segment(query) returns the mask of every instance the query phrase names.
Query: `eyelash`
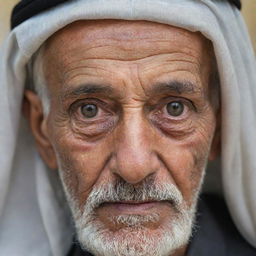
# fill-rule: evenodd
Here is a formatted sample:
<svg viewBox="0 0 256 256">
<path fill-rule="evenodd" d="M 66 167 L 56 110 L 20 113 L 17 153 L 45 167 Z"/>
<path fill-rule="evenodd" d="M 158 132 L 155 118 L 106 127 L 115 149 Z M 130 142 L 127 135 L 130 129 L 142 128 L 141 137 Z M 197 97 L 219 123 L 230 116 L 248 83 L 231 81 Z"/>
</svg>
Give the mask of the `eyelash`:
<svg viewBox="0 0 256 256">
<path fill-rule="evenodd" d="M 79 100 L 71 104 L 68 111 L 71 115 L 72 114 L 82 107 L 83 106 L 88 104 L 92 104 L 98 106 L 99 109 L 105 109 L 107 106 L 108 105 L 104 102 L 97 99 L 91 98 L 87 98 L 89 99 Z"/>
<path fill-rule="evenodd" d="M 160 104 L 154 104 L 153 107 L 150 107 L 151 109 L 154 108 L 159 110 L 165 108 L 169 103 L 174 102 L 179 102 L 183 104 L 183 105 L 189 109 L 191 109 L 193 111 L 197 112 L 197 109 L 193 102 L 185 98 L 179 97 L 166 97 L 168 98 L 164 98 L 162 103 Z M 155 106 L 160 105 L 157 107 Z"/>
</svg>

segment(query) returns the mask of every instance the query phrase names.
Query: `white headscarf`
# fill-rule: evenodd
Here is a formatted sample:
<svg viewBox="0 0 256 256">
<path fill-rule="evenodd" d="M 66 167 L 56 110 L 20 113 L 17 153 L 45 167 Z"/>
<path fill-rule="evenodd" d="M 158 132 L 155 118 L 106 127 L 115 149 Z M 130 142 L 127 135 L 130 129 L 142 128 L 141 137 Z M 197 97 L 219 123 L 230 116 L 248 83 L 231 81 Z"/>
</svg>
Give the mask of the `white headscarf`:
<svg viewBox="0 0 256 256">
<path fill-rule="evenodd" d="M 236 226 L 247 241 L 256 247 L 256 99 L 256 75 L 254 54 L 241 15 L 237 9 L 224 1 L 194 0 L 73 0 L 46 11 L 26 21 L 14 29 L 10 34 L 0 52 L 0 158 L 0 255 L 20 256 L 43 255 L 65 256 L 71 244 L 73 233 L 65 203 L 56 187 L 58 183 L 57 172 L 53 172 L 47 169 L 36 152 L 32 138 L 25 122 L 21 116 L 21 106 L 26 78 L 26 65 L 33 54 L 52 34 L 73 21 L 89 19 L 111 19 L 144 20 L 153 21 L 172 25 L 192 31 L 199 31 L 213 43 L 218 66 L 221 83 L 222 119 L 222 138 L 221 169 L 223 184 L 224 196 Z"/>
</svg>

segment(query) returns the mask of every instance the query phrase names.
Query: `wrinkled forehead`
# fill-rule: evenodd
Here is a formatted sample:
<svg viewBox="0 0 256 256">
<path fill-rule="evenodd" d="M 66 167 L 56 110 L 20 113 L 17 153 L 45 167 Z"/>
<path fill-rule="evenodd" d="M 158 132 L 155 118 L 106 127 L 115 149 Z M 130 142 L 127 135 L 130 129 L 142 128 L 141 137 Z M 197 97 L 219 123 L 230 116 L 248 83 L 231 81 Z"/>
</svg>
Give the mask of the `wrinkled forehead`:
<svg viewBox="0 0 256 256">
<path fill-rule="evenodd" d="M 106 48 L 109 55 L 111 54 L 114 59 L 116 53 L 118 58 L 129 60 L 139 58 L 143 58 L 156 54 L 166 53 L 169 47 L 171 52 L 181 52 L 195 56 L 205 62 L 205 58 L 212 54 L 212 47 L 211 42 L 207 39 L 199 32 L 191 32 L 185 29 L 176 27 L 170 25 L 147 21 L 108 20 L 88 20 L 86 21 L 78 21 L 70 24 L 58 31 L 47 40 L 46 45 L 47 52 L 52 56 L 61 57 L 62 61 L 67 57 L 67 53 L 80 51 L 83 52 L 89 52 L 96 57 L 104 57 L 98 55 L 98 49 Z M 93 52 L 93 48 L 97 49 Z"/>
<path fill-rule="evenodd" d="M 191 32 L 187 30 L 173 26 L 154 22 L 144 21 L 110 20 L 92 20 L 90 21 L 80 21 L 72 23 L 57 32 L 47 40 L 44 55 L 44 70 L 48 85 L 53 93 L 68 86 L 88 77 L 95 80 L 111 84 L 120 84 L 121 74 L 137 74 L 142 83 L 151 86 L 156 83 L 165 82 L 169 79 L 178 79 L 191 82 L 197 85 L 198 89 L 204 91 L 208 95 L 209 82 L 212 71 L 214 56 L 211 42 L 207 39 L 199 32 Z M 115 85 L 116 90 L 121 89 Z M 127 77 L 122 82 L 127 81 Z"/>
<path fill-rule="evenodd" d="M 103 38 L 110 39 L 117 39 L 122 41 L 131 40 L 141 40 L 150 38 L 154 37 L 161 38 L 176 39 L 172 37 L 176 34 L 177 35 L 184 35 L 184 37 L 191 37 L 199 42 L 201 40 L 198 38 L 203 38 L 200 33 L 195 33 L 182 28 L 177 27 L 166 24 L 143 20 L 134 20 L 136 21 L 128 20 L 85 20 L 81 21 L 77 21 L 69 24 L 60 30 L 56 32 L 48 41 L 54 41 L 54 39 L 61 40 L 65 40 L 67 35 L 72 36 L 71 41 L 73 37 L 85 40 L 88 42 Z"/>
</svg>

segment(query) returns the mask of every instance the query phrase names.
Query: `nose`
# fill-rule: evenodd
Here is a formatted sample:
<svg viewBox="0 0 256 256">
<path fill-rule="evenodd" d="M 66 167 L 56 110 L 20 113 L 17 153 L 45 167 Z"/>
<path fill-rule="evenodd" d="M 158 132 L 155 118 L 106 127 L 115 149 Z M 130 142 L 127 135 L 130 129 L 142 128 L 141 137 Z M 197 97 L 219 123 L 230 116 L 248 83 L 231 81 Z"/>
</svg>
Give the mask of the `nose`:
<svg viewBox="0 0 256 256">
<path fill-rule="evenodd" d="M 116 136 L 114 140 L 115 147 L 115 152 L 113 158 L 112 172 L 119 176 L 128 183 L 135 184 L 139 183 L 149 176 L 154 174 L 158 170 L 159 164 L 157 156 L 154 150 L 154 134 L 153 129 L 149 123 L 138 113 L 134 113 L 126 117 L 122 122 L 116 132 Z"/>
</svg>

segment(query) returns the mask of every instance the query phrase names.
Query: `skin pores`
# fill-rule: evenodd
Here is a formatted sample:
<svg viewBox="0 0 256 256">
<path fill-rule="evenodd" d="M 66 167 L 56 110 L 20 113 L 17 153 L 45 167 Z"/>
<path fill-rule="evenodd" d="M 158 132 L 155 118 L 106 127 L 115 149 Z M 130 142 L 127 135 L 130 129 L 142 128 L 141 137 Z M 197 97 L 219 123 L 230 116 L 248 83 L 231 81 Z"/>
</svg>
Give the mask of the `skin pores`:
<svg viewBox="0 0 256 256">
<path fill-rule="evenodd" d="M 93 189 L 103 187 L 107 184 L 114 184 L 117 180 L 136 188 L 141 186 L 146 179 L 158 186 L 165 184 L 174 185 L 182 196 L 181 208 L 188 209 L 195 207 L 197 195 L 201 185 L 203 173 L 209 156 L 216 154 L 212 147 L 216 125 L 215 109 L 212 103 L 209 88 L 213 54 L 210 43 L 199 33 L 193 33 L 176 27 L 144 21 L 82 21 L 74 23 L 59 31 L 48 40 L 44 48 L 43 68 L 50 99 L 50 113 L 39 119 L 40 110 L 33 117 L 31 122 L 38 123 L 33 130 L 42 157 L 51 168 L 57 168 L 57 161 L 69 197 L 75 201 L 74 205 L 82 215 L 88 197 Z M 157 201 L 148 199 L 101 203 L 94 212 L 98 223 L 114 234 L 122 234 L 127 227 L 125 223 L 116 223 L 110 218 L 121 216 L 158 216 L 155 220 L 142 222 L 149 237 L 160 234 L 166 225 L 170 224 L 178 213 L 168 200 Z M 185 246 L 180 250 L 172 251 L 172 255 L 183 255 Z"/>
</svg>

